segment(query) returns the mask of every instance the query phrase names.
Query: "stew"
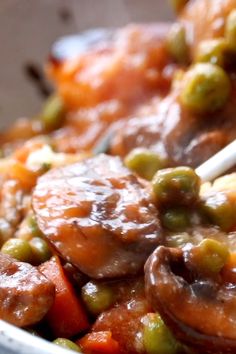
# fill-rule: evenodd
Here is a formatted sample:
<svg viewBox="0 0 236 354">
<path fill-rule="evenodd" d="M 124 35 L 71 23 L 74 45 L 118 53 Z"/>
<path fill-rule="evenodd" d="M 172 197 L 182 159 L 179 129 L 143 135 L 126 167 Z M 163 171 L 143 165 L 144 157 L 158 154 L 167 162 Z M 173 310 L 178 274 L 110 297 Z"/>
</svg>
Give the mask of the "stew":
<svg viewBox="0 0 236 354">
<path fill-rule="evenodd" d="M 54 83 L 55 91 L 35 118 L 19 119 L 6 131 L 0 134 L 1 159 L 0 166 L 0 318 L 67 349 L 86 354 L 206 354 L 236 353 L 236 173 L 231 171 L 212 182 L 203 183 L 194 169 L 230 142 L 236 138 L 236 0 L 171 0 L 177 15 L 176 23 L 134 24 L 115 30 L 88 31 L 72 38 L 75 47 L 79 44 L 77 56 L 71 57 L 67 48 L 67 39 L 52 48 L 46 67 L 46 75 Z"/>
</svg>

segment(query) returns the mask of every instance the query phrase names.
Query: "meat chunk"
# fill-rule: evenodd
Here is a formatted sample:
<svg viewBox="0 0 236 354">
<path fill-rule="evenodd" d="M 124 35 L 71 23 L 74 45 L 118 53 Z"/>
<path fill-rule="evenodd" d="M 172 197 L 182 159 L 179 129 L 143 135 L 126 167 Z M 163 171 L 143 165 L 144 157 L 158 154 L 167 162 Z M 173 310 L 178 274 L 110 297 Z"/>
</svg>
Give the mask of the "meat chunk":
<svg viewBox="0 0 236 354">
<path fill-rule="evenodd" d="M 34 267 L 26 263 L 16 261 L 10 257 L 1 253 L 0 254 L 0 318 L 19 327 L 23 327 L 35 324 L 41 320 L 47 313 L 54 301 L 54 285 L 42 274 Z"/>
<path fill-rule="evenodd" d="M 60 94 L 68 110 L 64 125 L 61 129 L 54 132 L 53 137 L 53 144 L 58 151 L 69 152 L 74 152 L 92 149 L 101 137 L 114 122 L 127 118 L 154 97 L 164 97 L 169 90 L 175 68 L 168 54 L 165 42 L 166 35 L 169 29 L 169 23 L 162 23 L 158 24 L 132 25 L 114 31 L 113 36 L 105 35 L 106 31 L 100 36 L 101 32 L 97 30 L 82 33 L 77 38 L 77 43 L 73 47 L 79 49 L 77 57 L 64 56 L 64 61 L 57 58 L 49 63 L 48 72 L 55 83 Z M 60 49 L 64 47 L 66 52 L 67 43 L 71 48 L 71 39 L 69 36 L 68 41 L 64 40 Z M 96 41 L 92 40 L 96 37 Z"/>
<path fill-rule="evenodd" d="M 60 62 L 54 60 L 49 63 L 48 72 L 57 85 L 60 93 L 67 106 L 71 108 L 76 109 L 83 107 L 93 107 L 102 102 L 117 99 L 121 102 L 124 102 L 127 108 L 138 105 L 151 95 L 156 94 L 156 91 L 163 93 L 169 88 L 169 81 L 166 77 L 165 73 L 162 72 L 166 64 L 170 62 L 165 43 L 165 38 L 169 28 L 169 23 L 159 23 L 161 24 L 137 25 L 130 25 L 114 32 L 112 36 L 112 40 L 98 40 L 95 46 L 85 46 L 83 51 L 76 57 L 72 59 L 69 57 Z M 79 45 L 89 41 L 89 32 L 80 35 Z"/>
<path fill-rule="evenodd" d="M 124 156 L 128 154 L 131 150 L 137 147 L 146 147 L 156 152 L 168 161 L 169 166 L 187 165 L 196 167 L 212 156 L 230 142 L 236 138 L 235 120 L 236 114 L 234 101 L 236 96 L 235 84 L 234 84 L 230 100 L 222 111 L 217 112 L 213 114 L 206 114 L 201 116 L 191 113 L 182 107 L 179 101 L 179 89 L 173 92 L 169 95 L 155 108 L 156 113 L 146 117 L 141 117 L 133 118 L 124 123 L 117 129 L 111 145 L 110 152 L 115 155 Z"/>
<path fill-rule="evenodd" d="M 40 229 L 61 255 L 68 261 L 93 278 L 118 277 L 139 272 L 142 268 L 146 258 L 161 241 L 161 231 L 157 211 L 146 188 L 138 178 L 122 165 L 121 160 L 117 157 L 112 157 L 102 155 L 62 168 L 53 170 L 40 178 L 33 194 L 33 206 Z"/>
<path fill-rule="evenodd" d="M 150 311 L 150 307 L 147 302 L 144 298 L 140 299 L 134 299 L 126 303 L 121 304 L 105 312 L 99 316 L 93 327 L 93 332 L 101 331 L 105 331 L 110 330 L 114 339 L 119 342 L 120 350 L 120 354 L 131 354 L 144 353 L 142 338 L 142 328 L 143 330 L 142 318 Z"/>
<path fill-rule="evenodd" d="M 134 354 L 139 353 L 141 354 L 145 352 L 142 335 L 143 329 L 143 325 L 142 320 L 144 316 L 152 310 L 145 297 L 144 284 L 144 278 L 137 278 L 119 282 L 113 285 L 117 300 L 116 304 L 110 309 L 100 314 L 100 315 L 95 322 L 92 328 L 92 332 L 107 331 L 111 331 L 113 338 L 119 342 L 120 354 Z"/>
</svg>

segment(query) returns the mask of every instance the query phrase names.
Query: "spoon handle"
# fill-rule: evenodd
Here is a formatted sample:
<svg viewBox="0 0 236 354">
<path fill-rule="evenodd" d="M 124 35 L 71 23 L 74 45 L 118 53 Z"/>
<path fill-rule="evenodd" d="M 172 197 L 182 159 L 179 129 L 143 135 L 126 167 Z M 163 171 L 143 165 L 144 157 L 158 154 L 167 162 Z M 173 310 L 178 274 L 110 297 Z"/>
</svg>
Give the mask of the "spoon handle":
<svg viewBox="0 0 236 354">
<path fill-rule="evenodd" d="M 195 170 L 203 182 L 210 181 L 218 177 L 231 168 L 236 165 L 236 140 L 232 142 L 213 156 L 201 165 Z"/>
</svg>

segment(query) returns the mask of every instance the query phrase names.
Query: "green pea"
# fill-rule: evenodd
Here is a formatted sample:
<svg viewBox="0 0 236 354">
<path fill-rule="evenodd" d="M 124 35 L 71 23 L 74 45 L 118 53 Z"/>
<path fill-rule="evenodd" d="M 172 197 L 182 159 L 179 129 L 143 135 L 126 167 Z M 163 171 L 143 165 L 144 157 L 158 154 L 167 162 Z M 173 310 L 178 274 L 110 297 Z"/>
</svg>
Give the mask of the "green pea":
<svg viewBox="0 0 236 354">
<path fill-rule="evenodd" d="M 183 25 L 179 23 L 175 23 L 171 28 L 168 34 L 167 39 L 167 47 L 168 51 L 173 58 L 180 64 L 184 64 L 188 63 L 189 59 L 189 52 L 186 40 L 186 36 L 185 29 Z"/>
<path fill-rule="evenodd" d="M 152 183 L 153 192 L 155 197 L 158 204 L 163 205 L 190 205 L 195 202 L 198 198 L 200 185 L 200 180 L 194 170 L 188 167 L 177 167 L 175 168 L 170 168 L 161 170 L 157 172 L 153 178 Z"/>
<path fill-rule="evenodd" d="M 34 215 L 30 215 L 32 216 L 29 216 L 27 220 L 32 236 L 37 237 L 41 237 L 42 235 L 42 234 L 38 226 L 36 219 Z"/>
<path fill-rule="evenodd" d="M 60 127 L 63 121 L 64 115 L 64 105 L 60 97 L 56 95 L 53 95 L 47 100 L 40 116 L 42 122 L 45 129 L 50 131 L 56 129 Z"/>
<path fill-rule="evenodd" d="M 180 96 L 180 101 L 184 107 L 193 112 L 201 114 L 214 112 L 223 108 L 229 98 L 231 89 L 231 85 L 229 77 L 223 69 L 215 65 L 208 63 L 200 63 L 193 66 L 187 71 L 184 77 L 183 87 Z"/>
<path fill-rule="evenodd" d="M 82 289 L 82 298 L 89 312 L 94 315 L 97 315 L 111 307 L 114 303 L 115 302 L 115 298 L 112 288 L 104 284 L 100 284 L 93 281 L 89 281 Z"/>
<path fill-rule="evenodd" d="M 29 242 L 25 240 L 15 238 L 11 238 L 3 244 L 2 249 L 1 247 L 1 252 L 10 256 L 14 258 L 19 261 L 31 263 L 33 256 L 31 248 Z"/>
<path fill-rule="evenodd" d="M 164 167 L 165 163 L 165 161 L 156 153 L 144 148 L 136 148 L 131 151 L 126 157 L 124 161 L 124 164 L 130 169 L 135 172 L 141 177 L 148 180 L 151 180 L 154 175 L 157 171 L 158 170 Z"/>
<path fill-rule="evenodd" d="M 169 330 L 166 326 L 161 318 L 158 314 L 151 313 L 146 316 L 144 320 L 143 341 L 146 354 L 176 354 L 179 350 L 179 345 Z"/>
<path fill-rule="evenodd" d="M 230 49 L 228 44 L 226 40 L 223 38 L 217 38 L 219 39 L 214 39 L 202 41 L 199 45 L 196 54 L 195 61 L 198 62 L 206 62 L 224 67 L 225 66 L 227 62 L 227 58 L 229 54 Z"/>
<path fill-rule="evenodd" d="M 229 15 L 226 20 L 225 31 L 225 37 L 229 44 L 232 49 L 236 50 L 236 10 L 233 10 Z"/>
<path fill-rule="evenodd" d="M 171 0 L 171 4 L 173 8 L 176 11 L 174 12 L 179 12 L 183 9 L 186 4 L 187 4 L 188 0 Z"/>
<path fill-rule="evenodd" d="M 68 350 L 74 351 L 77 352 L 81 352 L 81 348 L 76 344 L 70 340 L 63 338 L 58 338 L 52 342 L 54 343 L 54 344 L 62 347 Z"/>
<path fill-rule="evenodd" d="M 172 231 L 184 231 L 190 224 L 190 217 L 189 213 L 186 209 L 182 208 L 171 208 L 162 213 L 161 218 L 163 226 Z"/>
<path fill-rule="evenodd" d="M 227 231 L 235 224 L 236 207 L 234 203 L 223 193 L 214 193 L 213 195 L 209 196 L 202 202 L 201 207 L 202 212 L 209 220 L 212 223 L 219 226 L 222 230 Z"/>
<path fill-rule="evenodd" d="M 215 273 L 215 274 L 219 273 L 227 261 L 229 256 L 229 252 L 228 247 L 224 244 L 215 240 L 211 239 L 204 239 L 198 246 L 194 248 L 193 253 L 193 260 L 200 271 L 205 272 Z"/>
<path fill-rule="evenodd" d="M 47 242 L 41 238 L 39 237 L 33 237 L 29 242 L 32 250 L 33 256 L 33 260 L 34 264 L 38 265 L 48 260 L 49 260 L 52 255 L 52 254 Z"/>
</svg>

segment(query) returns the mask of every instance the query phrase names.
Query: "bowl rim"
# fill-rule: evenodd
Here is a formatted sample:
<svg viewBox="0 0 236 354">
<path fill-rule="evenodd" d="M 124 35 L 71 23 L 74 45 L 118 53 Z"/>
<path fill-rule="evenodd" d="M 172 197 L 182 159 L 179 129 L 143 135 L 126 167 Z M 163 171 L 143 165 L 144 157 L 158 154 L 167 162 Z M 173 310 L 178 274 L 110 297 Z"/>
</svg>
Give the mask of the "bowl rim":
<svg viewBox="0 0 236 354">
<path fill-rule="evenodd" d="M 16 327 L 0 319 L 0 353 L 3 354 L 37 354 L 67 354 L 71 353 L 71 351 L 63 348 L 52 343 L 42 338 L 33 335 L 22 329 Z"/>
</svg>

